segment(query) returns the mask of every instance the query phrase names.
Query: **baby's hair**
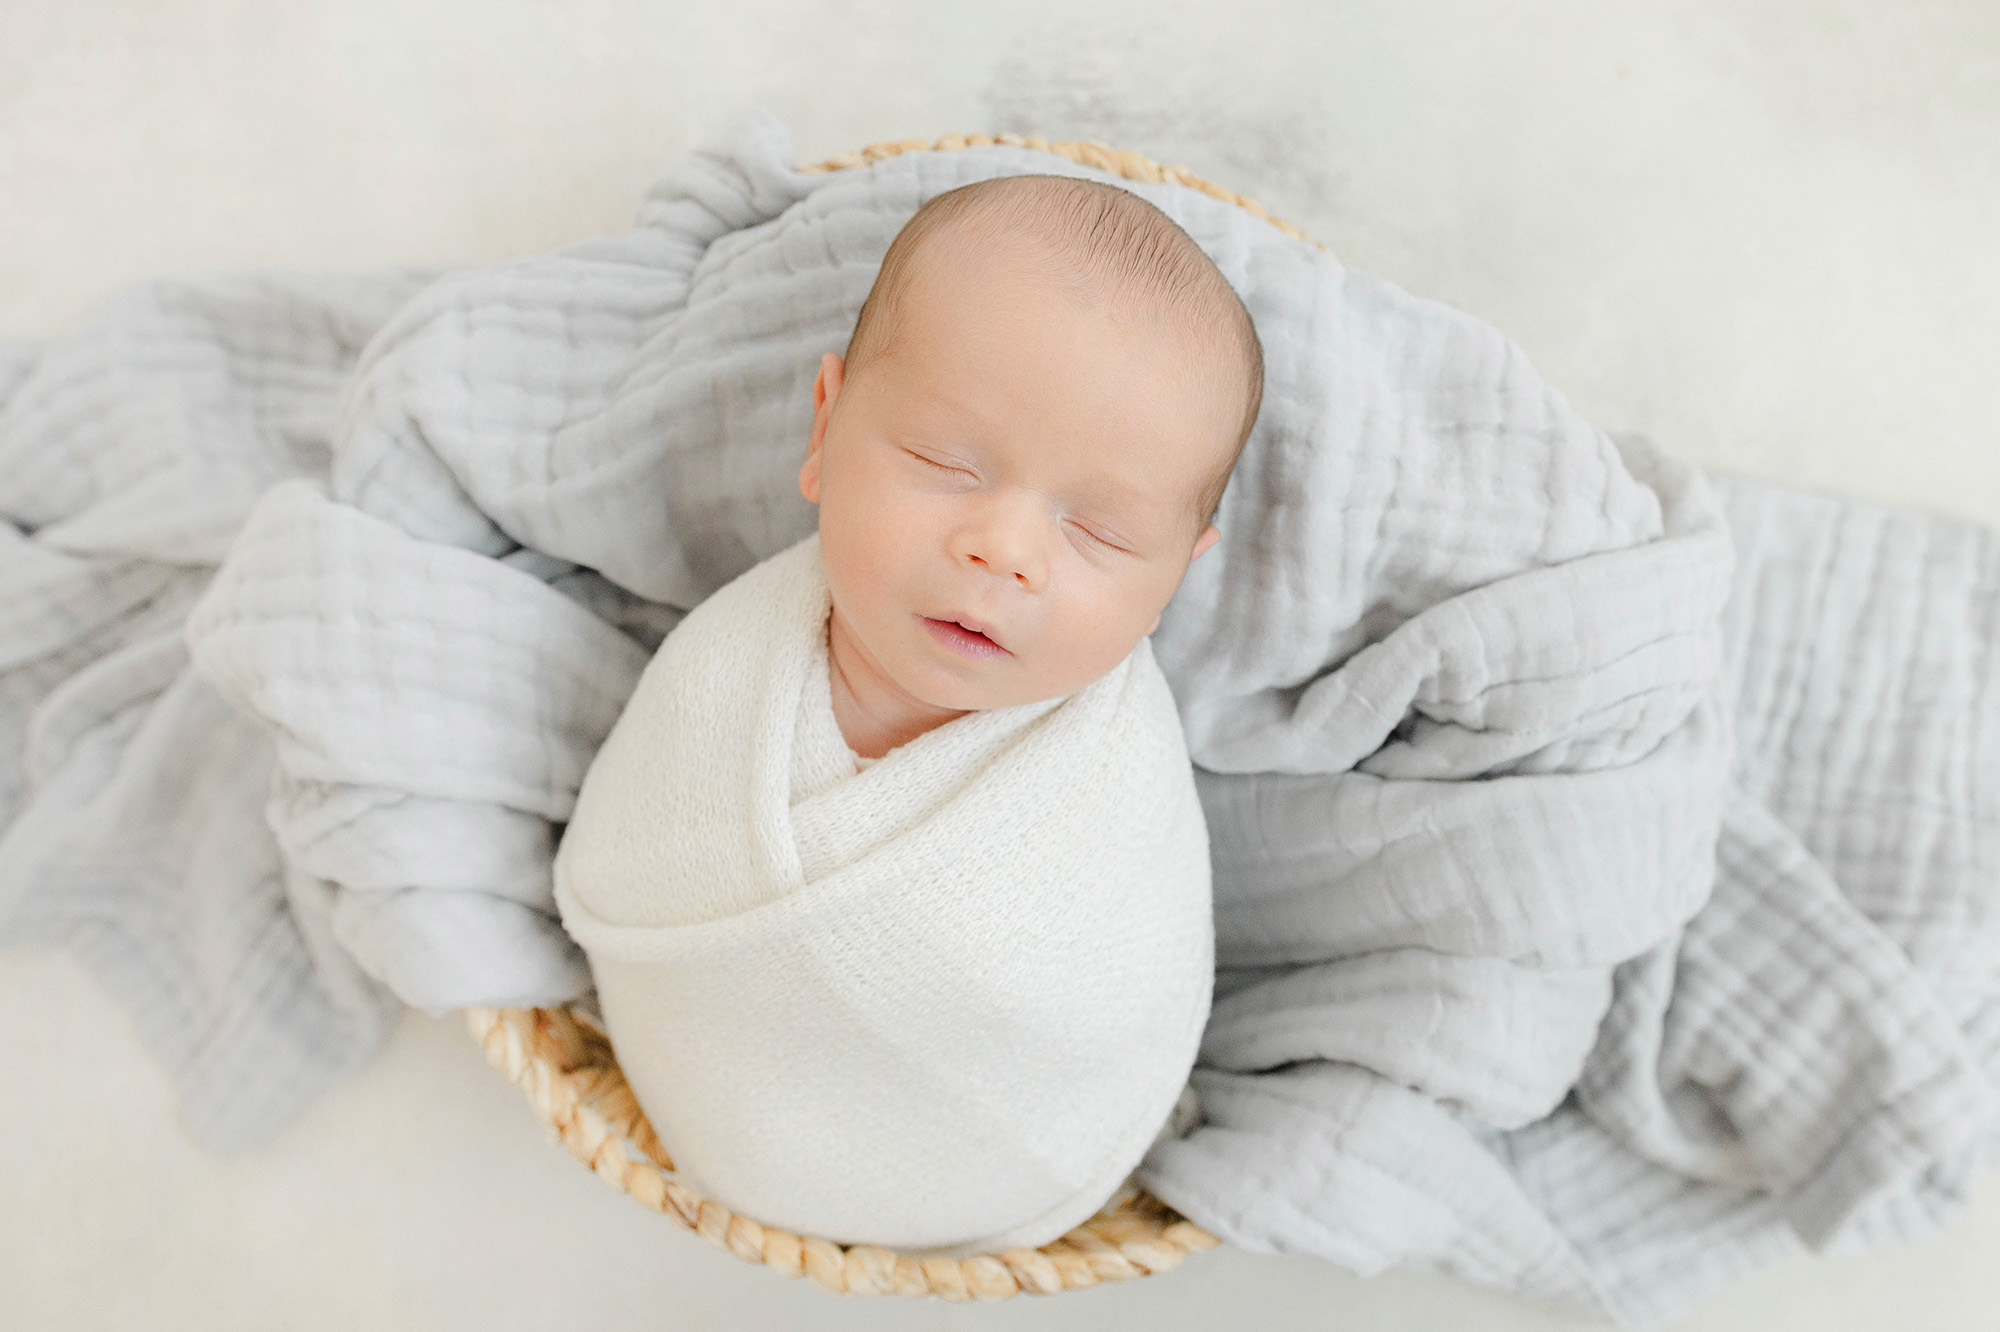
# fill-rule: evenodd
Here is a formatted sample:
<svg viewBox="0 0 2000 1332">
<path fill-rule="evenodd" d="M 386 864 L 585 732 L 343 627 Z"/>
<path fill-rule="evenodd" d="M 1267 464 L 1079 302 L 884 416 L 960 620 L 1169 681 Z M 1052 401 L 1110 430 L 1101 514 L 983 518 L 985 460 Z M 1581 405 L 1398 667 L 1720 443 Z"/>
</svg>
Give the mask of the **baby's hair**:
<svg viewBox="0 0 2000 1332">
<path fill-rule="evenodd" d="M 1026 232 L 1079 275 L 1119 292 L 1136 292 L 1153 302 L 1160 312 L 1188 327 L 1206 330 L 1221 325 L 1240 360 L 1246 399 L 1238 433 L 1222 465 L 1194 499 L 1199 527 L 1211 521 L 1261 408 L 1264 368 L 1261 344 L 1248 311 L 1227 280 L 1199 245 L 1159 208 L 1127 189 L 1076 177 L 1032 174 L 1000 177 L 961 186 L 932 197 L 921 206 L 892 241 L 858 317 L 843 359 L 850 375 L 891 341 L 899 295 L 910 280 L 912 263 L 929 239 L 954 225 L 983 219 Z"/>
</svg>

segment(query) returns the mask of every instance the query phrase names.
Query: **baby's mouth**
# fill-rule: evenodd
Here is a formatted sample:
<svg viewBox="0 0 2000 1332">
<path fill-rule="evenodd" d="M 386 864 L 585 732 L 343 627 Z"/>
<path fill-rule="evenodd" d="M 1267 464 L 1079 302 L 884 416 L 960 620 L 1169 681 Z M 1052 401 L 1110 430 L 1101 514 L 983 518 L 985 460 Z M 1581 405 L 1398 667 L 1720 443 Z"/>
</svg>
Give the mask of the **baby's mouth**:
<svg viewBox="0 0 2000 1332">
<path fill-rule="evenodd" d="M 920 616 L 926 629 L 935 641 L 961 655 L 977 659 L 993 659 L 1012 655 L 985 633 L 970 628 L 954 620 Z"/>
</svg>

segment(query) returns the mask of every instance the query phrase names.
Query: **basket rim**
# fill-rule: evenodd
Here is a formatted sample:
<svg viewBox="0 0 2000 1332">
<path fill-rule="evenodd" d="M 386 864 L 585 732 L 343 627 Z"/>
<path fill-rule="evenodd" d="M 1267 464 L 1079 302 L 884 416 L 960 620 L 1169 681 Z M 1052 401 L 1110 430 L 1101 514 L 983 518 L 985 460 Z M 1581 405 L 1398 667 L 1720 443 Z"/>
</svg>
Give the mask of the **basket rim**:
<svg viewBox="0 0 2000 1332">
<path fill-rule="evenodd" d="M 946 134 L 934 140 L 913 139 L 875 142 L 858 149 L 794 167 L 799 174 L 811 174 L 867 166 L 907 153 L 957 151 L 974 147 L 1005 146 L 1044 152 L 1133 181 L 1182 185 L 1236 206 L 1273 226 L 1287 236 L 1326 251 L 1326 246 L 1296 226 L 1273 215 L 1261 202 L 1200 177 L 1184 165 L 1164 165 L 1133 151 L 1115 148 L 1096 140 L 1050 140 L 1038 135 L 1003 133 Z"/>
<path fill-rule="evenodd" d="M 468 1031 L 492 1063 L 522 1090 L 534 1112 L 568 1151 L 606 1183 L 722 1250 L 790 1277 L 805 1275 L 830 1294 L 936 1296 L 952 1301 L 1007 1299 L 1021 1293 L 1046 1295 L 1170 1271 L 1192 1253 L 1216 1247 L 1222 1241 L 1142 1190 L 1114 1201 L 1064 1235 L 1036 1249 L 1021 1247 L 960 1258 L 916 1257 L 881 1245 L 843 1244 L 766 1225 L 686 1188 L 674 1175 L 671 1159 L 655 1135 L 617 1065 L 608 1039 L 564 1005 L 551 1008 L 465 1008 Z"/>
</svg>

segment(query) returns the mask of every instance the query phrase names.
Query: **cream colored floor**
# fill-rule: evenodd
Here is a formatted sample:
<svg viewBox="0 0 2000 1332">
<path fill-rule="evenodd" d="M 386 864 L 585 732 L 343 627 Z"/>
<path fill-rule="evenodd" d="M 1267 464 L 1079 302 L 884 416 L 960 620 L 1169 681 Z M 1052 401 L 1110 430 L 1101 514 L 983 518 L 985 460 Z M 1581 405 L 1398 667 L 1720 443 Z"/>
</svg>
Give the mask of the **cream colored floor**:
<svg viewBox="0 0 2000 1332">
<path fill-rule="evenodd" d="M 1698 461 L 1821 488 L 2000 521 L 2000 6 L 1989 0 L 1682 0 L 1645 6 L 1589 0 L 1116 4 L 1095 0 L 977 2 L 534 0 L 7 0 L 0 4 L 0 334 L 54 335 L 126 284 L 156 274 L 245 266 L 484 262 L 626 227 L 638 192 L 691 137 L 761 103 L 791 124 L 802 159 L 878 140 L 993 128 L 1103 140 L 1175 162 L 1261 198 L 1356 265 L 1495 321 L 1600 425 L 1644 431 Z M 0 957 L 0 1329 L 622 1329 L 908 1327 L 1543 1329 L 1577 1325 L 1470 1286 L 1409 1275 L 1361 1281 L 1322 1263 L 1219 1251 L 1132 1286 L 989 1306 L 839 1301 L 721 1255 L 609 1192 L 552 1146 L 453 1021 L 411 1016 L 378 1062 L 264 1150 L 222 1162 L 193 1148 L 123 1016 L 64 954 Z M 2000 1189 L 1989 1182 L 1972 1214 L 1934 1243 L 1837 1262 L 1801 1259 L 1748 1280 L 1684 1325 L 1684 1332 L 2000 1328 Z"/>
</svg>

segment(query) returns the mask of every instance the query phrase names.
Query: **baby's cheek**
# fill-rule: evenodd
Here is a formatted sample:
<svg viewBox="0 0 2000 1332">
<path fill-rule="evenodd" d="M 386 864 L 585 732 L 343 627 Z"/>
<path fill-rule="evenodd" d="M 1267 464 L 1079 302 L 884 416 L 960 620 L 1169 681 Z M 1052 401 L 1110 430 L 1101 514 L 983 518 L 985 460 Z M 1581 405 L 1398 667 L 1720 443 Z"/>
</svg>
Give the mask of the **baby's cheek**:
<svg viewBox="0 0 2000 1332">
<path fill-rule="evenodd" d="M 1066 606 L 1056 633 L 1048 635 L 1046 670 L 1056 693 L 1082 687 L 1106 674 L 1127 656 L 1142 635 L 1150 616 L 1142 617 L 1133 603 L 1122 596 L 1110 596 Z"/>
<path fill-rule="evenodd" d="M 836 504 L 822 510 L 821 521 L 822 550 L 831 574 L 837 564 L 849 583 L 877 585 L 894 556 L 894 541 L 890 531 L 896 524 L 892 505 L 882 503 L 872 489 L 862 484 L 842 494 Z"/>
<path fill-rule="evenodd" d="M 893 653 L 899 635 L 909 628 L 908 619 L 918 609 L 920 579 L 916 576 L 923 559 L 924 537 L 920 524 L 893 495 L 882 495 L 842 512 L 837 533 L 822 527 L 823 549 L 831 537 L 835 545 L 826 552 L 829 581 L 851 623 L 869 640 L 868 647 L 879 654 Z"/>
</svg>

